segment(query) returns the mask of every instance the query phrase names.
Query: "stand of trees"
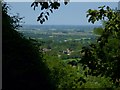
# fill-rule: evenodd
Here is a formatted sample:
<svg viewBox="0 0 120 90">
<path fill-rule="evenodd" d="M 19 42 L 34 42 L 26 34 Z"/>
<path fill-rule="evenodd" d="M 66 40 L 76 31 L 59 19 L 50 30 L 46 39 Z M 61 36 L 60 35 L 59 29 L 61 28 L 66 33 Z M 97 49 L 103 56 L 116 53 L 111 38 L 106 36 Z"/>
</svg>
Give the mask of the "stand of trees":
<svg viewBox="0 0 120 90">
<path fill-rule="evenodd" d="M 88 73 L 86 74 L 95 76 L 102 75 L 102 76 L 104 75 L 108 77 L 111 77 L 114 83 L 116 83 L 117 86 L 120 86 L 120 63 L 119 65 L 120 61 L 120 12 L 116 11 L 113 11 L 108 5 L 105 10 L 105 6 L 102 6 L 97 8 L 99 8 L 99 10 L 93 10 L 89 9 L 87 13 L 87 17 L 89 17 L 88 22 L 92 22 L 94 24 L 95 21 L 103 20 L 105 21 L 104 26 L 103 28 L 99 30 L 100 37 L 97 39 L 96 43 L 91 44 L 87 47 L 83 47 L 82 50 L 83 55 L 81 61 L 80 59 L 80 63 L 82 63 L 84 67 L 85 68 L 89 68 Z M 46 11 L 48 10 L 50 10 L 52 14 L 52 10 L 57 9 L 60 7 L 60 3 L 58 1 L 52 2 L 51 2 L 48 0 L 46 1 L 48 2 L 35 2 L 30 6 L 34 6 L 34 9 L 40 5 L 41 6 L 41 10 L 47 10 L 44 12 L 42 12 L 38 18 L 37 22 L 38 21 L 40 21 L 41 25 L 44 21 L 45 23 L 45 17 L 47 21 L 48 20 L 49 12 Z M 68 2 L 64 4 L 66 5 Z M 46 15 L 47 13 L 47 17 Z M 103 31 L 100 31 L 101 30 Z"/>
<path fill-rule="evenodd" d="M 100 20 L 104 20 L 104 18 L 106 18 L 104 27 L 100 30 L 102 30 L 101 35 L 97 40 L 96 42 L 88 46 L 90 47 L 83 47 L 82 53 L 84 53 L 80 62 L 81 63 L 82 63 L 85 68 L 88 67 L 89 67 L 90 70 L 89 70 L 88 74 L 96 76 L 99 75 L 104 75 L 108 77 L 111 77 L 114 82 L 119 86 L 120 84 L 120 52 L 120 12 L 117 12 L 110 9 L 111 8 L 107 6 L 104 10 L 105 6 L 101 6 L 103 7 L 99 7 L 99 10 L 93 10 L 89 9 L 88 12 L 87 17 L 89 17 L 88 21 L 94 23 L 96 21 Z"/>
<path fill-rule="evenodd" d="M 19 28 L 19 20 L 21 20 L 22 19 L 15 16 L 12 17 L 8 15 L 7 10 L 8 12 L 8 7 L 6 3 L 2 3 L 2 25 L 3 33 L 2 31 L 3 38 L 2 36 L 3 41 L 2 43 L 3 49 L 2 54 L 3 52 L 3 90 L 12 90 L 10 89 L 16 90 L 27 89 L 25 90 L 32 89 L 43 89 L 52 90 L 62 88 L 62 89 L 71 88 L 112 88 L 119 87 L 120 85 L 120 30 L 120 13 L 112 10 L 108 7 L 105 9 L 105 6 L 101 7 L 99 7 L 99 10 L 93 10 L 89 9 L 88 12 L 87 16 L 89 17 L 88 21 L 93 23 L 96 21 L 100 20 L 104 20 L 104 18 L 108 18 L 107 19 L 101 33 L 98 34 L 102 35 L 97 39 L 96 43 L 91 44 L 87 47 L 83 47 L 82 50 L 81 55 L 83 55 L 77 65 L 74 67 L 63 62 L 59 60 L 53 56 L 45 55 L 42 54 L 42 52 L 39 52 L 37 46 L 34 45 L 33 41 L 29 40 L 22 36 L 23 35 L 19 33 L 14 29 Z M 41 10 L 45 9 L 49 9 L 52 13 L 52 9 L 57 9 L 61 5 L 57 2 L 34 2 L 31 6 L 35 6 L 35 7 L 39 5 L 38 4 L 42 5 Z M 39 20 L 41 24 L 45 21 L 44 18 L 48 19 L 46 15 L 46 13 L 49 17 L 49 12 L 42 12 L 41 17 L 38 17 L 38 22 Z M 81 64 L 83 65 L 83 70 L 81 65 Z M 111 79 L 112 81 L 109 80 Z M 116 85 L 113 84 L 115 83 Z"/>
<path fill-rule="evenodd" d="M 9 7 L 6 3 L 2 3 L 2 44 L 3 48 L 2 46 L 3 70 L 3 84 L 2 89 L 5 90 L 27 90 L 31 89 L 36 90 L 41 89 L 54 90 L 55 88 L 55 84 L 51 83 L 51 79 L 49 75 L 50 71 L 44 62 L 44 60 L 41 52 L 38 51 L 38 48 L 33 45 L 32 41 L 28 40 L 25 38 L 19 33 L 14 29 L 19 28 L 19 18 L 16 18 L 16 16 L 11 17 L 13 16 L 8 15 L 8 11 Z"/>
</svg>

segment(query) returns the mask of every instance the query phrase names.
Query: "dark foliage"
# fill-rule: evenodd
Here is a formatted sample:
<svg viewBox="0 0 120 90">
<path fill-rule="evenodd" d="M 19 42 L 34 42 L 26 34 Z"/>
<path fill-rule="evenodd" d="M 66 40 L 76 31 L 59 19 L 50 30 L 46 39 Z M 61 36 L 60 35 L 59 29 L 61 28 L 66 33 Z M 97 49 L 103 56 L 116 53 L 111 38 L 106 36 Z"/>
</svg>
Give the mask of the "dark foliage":
<svg viewBox="0 0 120 90">
<path fill-rule="evenodd" d="M 31 41 L 26 39 L 20 34 L 16 31 L 15 30 L 18 26 L 18 24 L 16 25 L 18 19 L 14 19 L 16 18 L 14 17 L 9 16 L 7 12 L 8 7 L 4 2 L 2 5 L 2 30 L 3 28 L 2 37 L 3 40 L 2 44 L 3 48 L 2 52 L 3 62 L 3 90 L 31 90 L 29 89 L 37 90 L 41 89 L 54 90 L 54 87 L 52 83 L 51 82 L 49 75 L 49 70 L 46 66 L 42 57 L 42 53 L 38 52 L 38 49 L 34 46 L 33 45 Z"/>
<path fill-rule="evenodd" d="M 71 65 L 73 66 L 77 66 L 77 61 L 71 61 L 67 63 Z"/>
<path fill-rule="evenodd" d="M 55 10 L 59 8 L 60 7 L 60 3 L 59 0 L 52 0 L 54 1 L 50 0 L 37 0 L 39 1 L 36 0 L 31 4 L 31 8 L 32 6 L 35 11 L 36 7 L 38 7 L 40 5 L 42 11 L 38 17 L 37 20 L 38 21 L 39 21 L 42 25 L 44 21 L 45 22 L 47 19 L 48 21 L 48 16 L 49 16 L 51 12 L 52 14 L 54 9 Z M 67 5 L 67 3 L 70 1 L 68 0 L 64 0 L 64 4 Z"/>
<path fill-rule="evenodd" d="M 120 52 L 120 36 L 119 38 L 120 30 L 120 13 L 112 10 L 107 6 L 104 10 L 105 6 L 103 6 L 98 8 L 101 8 L 98 10 L 93 10 L 89 9 L 88 12 L 87 17 L 89 17 L 89 20 L 87 21 L 94 23 L 95 21 L 102 20 L 106 20 L 105 26 L 103 28 L 103 32 L 102 32 L 100 37 L 98 38 L 96 43 L 94 44 L 89 45 L 89 47 L 84 47 L 82 51 L 84 54 L 80 62 L 82 63 L 85 68 L 87 67 L 91 68 L 90 69 L 88 74 L 91 74 L 96 76 L 100 75 L 104 75 L 108 77 L 111 77 L 114 82 L 119 86 L 120 84 Z"/>
</svg>

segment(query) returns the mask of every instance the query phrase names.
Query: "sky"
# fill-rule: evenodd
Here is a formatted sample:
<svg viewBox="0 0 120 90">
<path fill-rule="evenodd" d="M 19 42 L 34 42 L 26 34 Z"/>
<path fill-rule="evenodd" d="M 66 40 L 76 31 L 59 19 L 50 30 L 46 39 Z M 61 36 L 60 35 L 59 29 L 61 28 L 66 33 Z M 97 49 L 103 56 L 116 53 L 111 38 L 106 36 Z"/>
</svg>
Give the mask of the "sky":
<svg viewBox="0 0 120 90">
<path fill-rule="evenodd" d="M 71 2 L 118 2 L 120 0 L 69 0 Z M 27 2 L 40 1 L 46 1 L 44 0 L 16 0 L 18 1 L 14 0 L 5 0 L 3 1 L 10 2 Z M 60 2 L 66 1 L 64 0 L 60 0 Z M 67 0 L 65 0 L 67 1 L 69 1 Z"/>
<path fill-rule="evenodd" d="M 109 6 L 113 9 L 115 9 L 115 7 L 118 7 L 118 2 L 70 2 L 70 3 L 66 5 L 65 6 L 63 2 L 61 2 L 61 5 L 59 9 L 58 10 L 54 10 L 54 13 L 51 13 L 49 17 L 49 20 L 44 23 L 43 25 L 93 25 L 90 23 L 88 23 L 88 18 L 86 18 L 86 11 L 89 9 L 96 9 L 100 6 L 107 5 L 105 6 Z M 39 7 L 34 11 L 32 7 L 30 6 L 32 2 L 11 2 L 7 3 L 10 5 L 11 10 L 8 12 L 12 15 L 13 14 L 20 13 L 18 14 L 22 17 L 26 17 L 22 20 L 26 23 L 23 24 L 41 25 L 38 21 L 37 23 L 37 18 L 40 14 L 41 10 L 40 11 L 40 7 Z M 95 25 L 99 25 L 102 23 L 100 22 L 96 22 Z"/>
</svg>

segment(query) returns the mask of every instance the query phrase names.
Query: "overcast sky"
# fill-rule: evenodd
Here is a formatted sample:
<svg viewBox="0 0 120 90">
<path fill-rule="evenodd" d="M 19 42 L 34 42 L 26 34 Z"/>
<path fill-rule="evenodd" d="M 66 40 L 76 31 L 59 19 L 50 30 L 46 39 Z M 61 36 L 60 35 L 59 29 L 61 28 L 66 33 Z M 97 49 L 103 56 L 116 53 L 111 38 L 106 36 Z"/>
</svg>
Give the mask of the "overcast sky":
<svg viewBox="0 0 120 90">
<path fill-rule="evenodd" d="M 67 5 L 65 5 L 62 3 L 60 8 L 57 10 L 55 10 L 53 14 L 50 14 L 49 18 L 50 19 L 43 24 L 44 25 L 87 25 L 89 24 L 92 25 L 86 21 L 88 20 L 86 17 L 86 11 L 89 9 L 96 9 L 100 6 L 107 5 L 105 6 L 109 6 L 114 9 L 116 8 L 114 7 L 118 7 L 118 3 L 116 2 L 71 2 Z M 22 20 L 26 23 L 24 24 L 29 24 L 40 25 L 39 21 L 38 23 L 37 21 L 37 17 L 40 13 L 41 12 L 40 8 L 39 8 L 34 11 L 33 8 L 30 7 L 31 3 L 32 2 L 9 2 L 9 4 L 11 8 L 10 14 L 11 13 L 16 14 L 14 13 L 19 13 L 21 17 L 26 17 Z M 100 22 L 98 22 L 94 24 L 96 24 L 97 25 L 102 23 Z"/>
</svg>

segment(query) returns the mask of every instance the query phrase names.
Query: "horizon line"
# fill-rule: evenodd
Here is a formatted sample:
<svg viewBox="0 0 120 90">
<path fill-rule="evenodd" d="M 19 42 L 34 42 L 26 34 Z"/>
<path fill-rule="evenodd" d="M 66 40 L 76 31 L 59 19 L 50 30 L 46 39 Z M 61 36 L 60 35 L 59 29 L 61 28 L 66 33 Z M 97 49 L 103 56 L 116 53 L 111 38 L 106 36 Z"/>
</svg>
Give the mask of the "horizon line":
<svg viewBox="0 0 120 90">
<path fill-rule="evenodd" d="M 65 26 L 69 25 L 68 26 L 72 25 L 75 26 L 85 25 L 88 26 L 86 25 L 97 26 L 101 26 L 101 24 L 45 24 L 48 25 L 67 25 Z M 44 26 L 44 24 L 21 24 L 24 25 L 37 25 Z"/>
</svg>

